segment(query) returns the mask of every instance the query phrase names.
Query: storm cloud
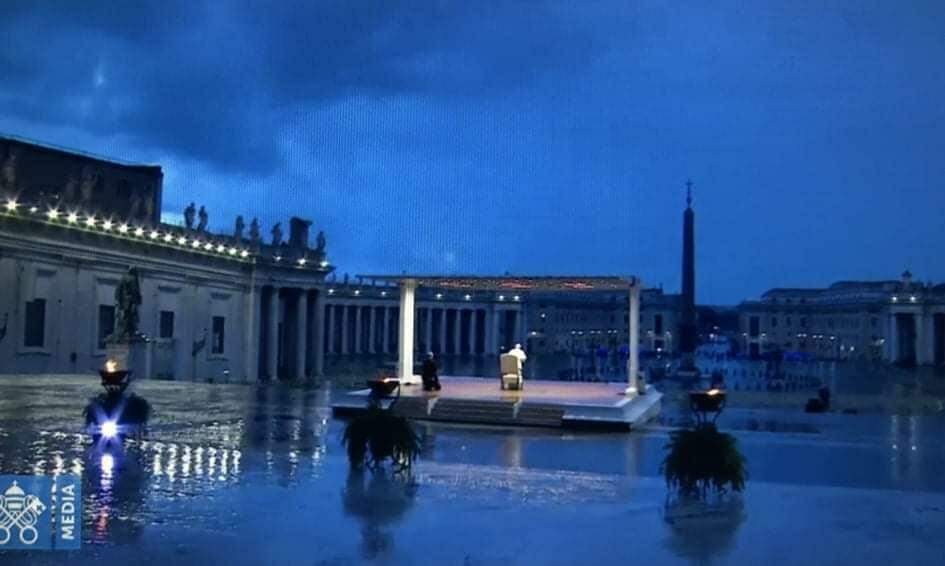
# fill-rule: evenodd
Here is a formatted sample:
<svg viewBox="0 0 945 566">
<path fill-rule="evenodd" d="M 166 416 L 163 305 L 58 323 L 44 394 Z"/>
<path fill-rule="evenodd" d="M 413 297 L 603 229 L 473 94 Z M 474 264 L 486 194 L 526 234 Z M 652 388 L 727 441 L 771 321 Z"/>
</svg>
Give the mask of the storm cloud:
<svg viewBox="0 0 945 566">
<path fill-rule="evenodd" d="M 921 278 L 945 278 L 942 253 L 945 166 L 939 156 L 945 137 L 944 9 L 938 3 L 842 2 L 741 3 L 583 2 L 327 2 L 4 2 L 0 8 L 0 131 L 126 159 L 164 165 L 166 209 L 174 213 L 192 199 L 208 204 L 214 228 L 227 231 L 235 214 L 257 215 L 268 225 L 294 214 L 310 217 L 328 233 L 331 258 L 344 272 L 388 271 L 574 273 L 637 273 L 650 283 L 678 288 L 681 215 L 685 179 L 696 182 L 700 301 L 733 302 L 778 285 L 823 285 L 835 279 L 894 277 L 907 266 Z"/>
</svg>

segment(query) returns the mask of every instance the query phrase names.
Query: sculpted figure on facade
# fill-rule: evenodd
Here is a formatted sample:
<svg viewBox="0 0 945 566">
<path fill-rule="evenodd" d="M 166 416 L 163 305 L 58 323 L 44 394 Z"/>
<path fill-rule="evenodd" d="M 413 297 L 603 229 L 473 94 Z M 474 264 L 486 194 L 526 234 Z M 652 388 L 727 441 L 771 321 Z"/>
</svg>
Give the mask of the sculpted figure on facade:
<svg viewBox="0 0 945 566">
<path fill-rule="evenodd" d="M 80 194 L 81 204 L 86 207 L 91 205 L 93 197 L 93 194 L 100 181 L 100 173 L 90 167 L 86 166 L 83 171 L 82 179 L 79 190 Z"/>
<path fill-rule="evenodd" d="M 195 202 L 191 202 L 184 210 L 184 219 L 186 228 L 189 230 L 193 229 L 196 212 Z"/>
<path fill-rule="evenodd" d="M 137 191 L 133 191 L 130 199 L 130 203 L 128 215 L 128 220 L 133 220 L 137 219 L 141 209 L 142 203 L 142 199 L 141 194 Z"/>
<path fill-rule="evenodd" d="M 243 238 L 243 234 L 245 227 L 245 223 L 244 219 L 242 215 L 238 215 L 235 220 L 234 233 L 234 237 L 238 242 L 242 242 Z"/>
<path fill-rule="evenodd" d="M 137 336 L 139 318 L 138 309 L 142 301 L 137 270 L 135 267 L 130 267 L 116 288 L 115 294 L 116 310 L 116 322 L 113 340 L 119 342 L 128 342 Z"/>
<path fill-rule="evenodd" d="M 260 226 L 257 218 L 254 217 L 251 222 L 250 227 L 250 238 L 252 246 L 257 246 L 260 242 L 261 239 Z"/>
<path fill-rule="evenodd" d="M 198 232 L 202 232 L 206 231 L 208 222 L 208 214 L 204 206 L 202 205 L 199 210 L 198 216 L 199 220 L 196 230 Z"/>
<path fill-rule="evenodd" d="M 153 218 L 155 202 L 155 196 L 153 188 L 149 185 L 144 197 L 144 214 L 143 214 L 145 222 L 149 224 L 153 222 Z"/>
<path fill-rule="evenodd" d="M 9 150 L 0 172 L 0 189 L 11 192 L 15 192 L 16 188 L 16 170 L 18 155 L 16 150 L 12 146 Z"/>
<path fill-rule="evenodd" d="M 74 172 L 70 172 L 62 191 L 61 202 L 67 204 L 71 204 L 75 202 L 79 183 L 77 178 Z"/>
</svg>

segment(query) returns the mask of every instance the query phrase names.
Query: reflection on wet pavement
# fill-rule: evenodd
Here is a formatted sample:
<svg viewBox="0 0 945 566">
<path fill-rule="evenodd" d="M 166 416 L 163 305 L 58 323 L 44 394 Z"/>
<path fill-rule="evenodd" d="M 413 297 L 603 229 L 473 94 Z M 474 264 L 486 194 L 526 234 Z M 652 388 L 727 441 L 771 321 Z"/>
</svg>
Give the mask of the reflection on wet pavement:
<svg viewBox="0 0 945 566">
<path fill-rule="evenodd" d="M 224 552 L 229 563 L 357 564 L 363 562 L 425 564 L 572 564 L 589 556 L 599 563 L 625 563 L 629 558 L 667 564 L 712 561 L 793 563 L 806 552 L 791 548 L 779 562 L 768 555 L 783 543 L 764 535 L 772 528 L 793 537 L 818 537 L 829 531 L 836 545 L 860 545 L 863 557 L 907 552 L 916 565 L 943 549 L 916 535 L 945 526 L 945 457 L 939 447 L 945 424 L 941 418 L 826 415 L 768 412 L 737 414 L 732 418 L 809 423 L 815 431 L 744 431 L 737 435 L 750 464 L 751 480 L 745 498 L 745 522 L 728 532 L 725 546 L 706 524 L 691 529 L 663 521 L 665 490 L 658 474 L 668 429 L 659 426 L 633 434 L 580 434 L 557 430 L 489 428 L 418 423 L 424 447 L 418 467 L 410 478 L 349 474 L 340 441 L 342 423 L 330 418 L 328 389 L 151 382 L 137 383 L 136 392 L 151 401 L 154 416 L 145 437 L 110 451 L 95 447 L 81 429 L 81 409 L 99 385 L 92 379 L 2 377 L 0 383 L 0 474 L 82 474 L 84 502 L 83 549 L 80 553 L 0 552 L 3 563 L 89 563 L 100 561 L 214 563 Z M 639 544 L 630 555 L 614 551 L 630 534 Z M 877 535 L 891 529 L 913 533 L 894 539 Z"/>
</svg>

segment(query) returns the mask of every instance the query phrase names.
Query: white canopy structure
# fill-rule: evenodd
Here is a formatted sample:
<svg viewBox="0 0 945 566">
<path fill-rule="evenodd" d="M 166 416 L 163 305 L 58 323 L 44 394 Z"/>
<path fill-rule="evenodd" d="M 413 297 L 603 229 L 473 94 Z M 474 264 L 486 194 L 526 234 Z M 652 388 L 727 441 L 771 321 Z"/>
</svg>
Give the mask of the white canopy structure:
<svg viewBox="0 0 945 566">
<path fill-rule="evenodd" d="M 595 277 L 579 276 L 540 276 L 524 277 L 502 276 L 441 276 L 409 275 L 389 276 L 367 275 L 362 278 L 398 283 L 400 290 L 398 357 L 398 377 L 403 384 L 420 384 L 420 377 L 414 374 L 414 348 L 415 296 L 417 288 L 421 286 L 456 291 L 499 291 L 518 292 L 539 291 L 543 292 L 619 291 L 629 292 L 629 352 L 627 364 L 628 384 L 625 393 L 631 397 L 643 392 L 639 377 L 639 324 L 641 280 L 636 277 L 599 276 Z"/>
</svg>

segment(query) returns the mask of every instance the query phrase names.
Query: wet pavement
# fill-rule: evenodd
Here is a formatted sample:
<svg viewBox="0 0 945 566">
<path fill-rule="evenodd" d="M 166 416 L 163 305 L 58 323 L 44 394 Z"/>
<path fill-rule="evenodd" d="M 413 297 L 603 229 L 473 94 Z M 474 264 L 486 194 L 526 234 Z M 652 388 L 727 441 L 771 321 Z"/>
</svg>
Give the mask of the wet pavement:
<svg viewBox="0 0 945 566">
<path fill-rule="evenodd" d="M 82 407 L 99 389 L 95 378 L 0 376 L 0 474 L 82 474 L 84 495 L 83 548 L 79 551 L 0 551 L 1 564 L 261 564 L 675 564 L 945 564 L 945 418 L 939 416 L 805 415 L 799 411 L 734 409 L 725 414 L 719 425 L 735 432 L 749 463 L 750 479 L 738 520 L 668 523 L 663 514 L 666 491 L 658 472 L 670 428 L 659 424 L 632 434 L 573 433 L 568 431 L 418 424 L 425 448 L 411 479 L 350 474 L 340 442 L 343 424 L 330 416 L 330 389 L 153 382 L 139 382 L 134 389 L 152 403 L 154 415 L 146 438 L 127 442 L 123 451 L 102 453 L 81 430 Z"/>
</svg>

